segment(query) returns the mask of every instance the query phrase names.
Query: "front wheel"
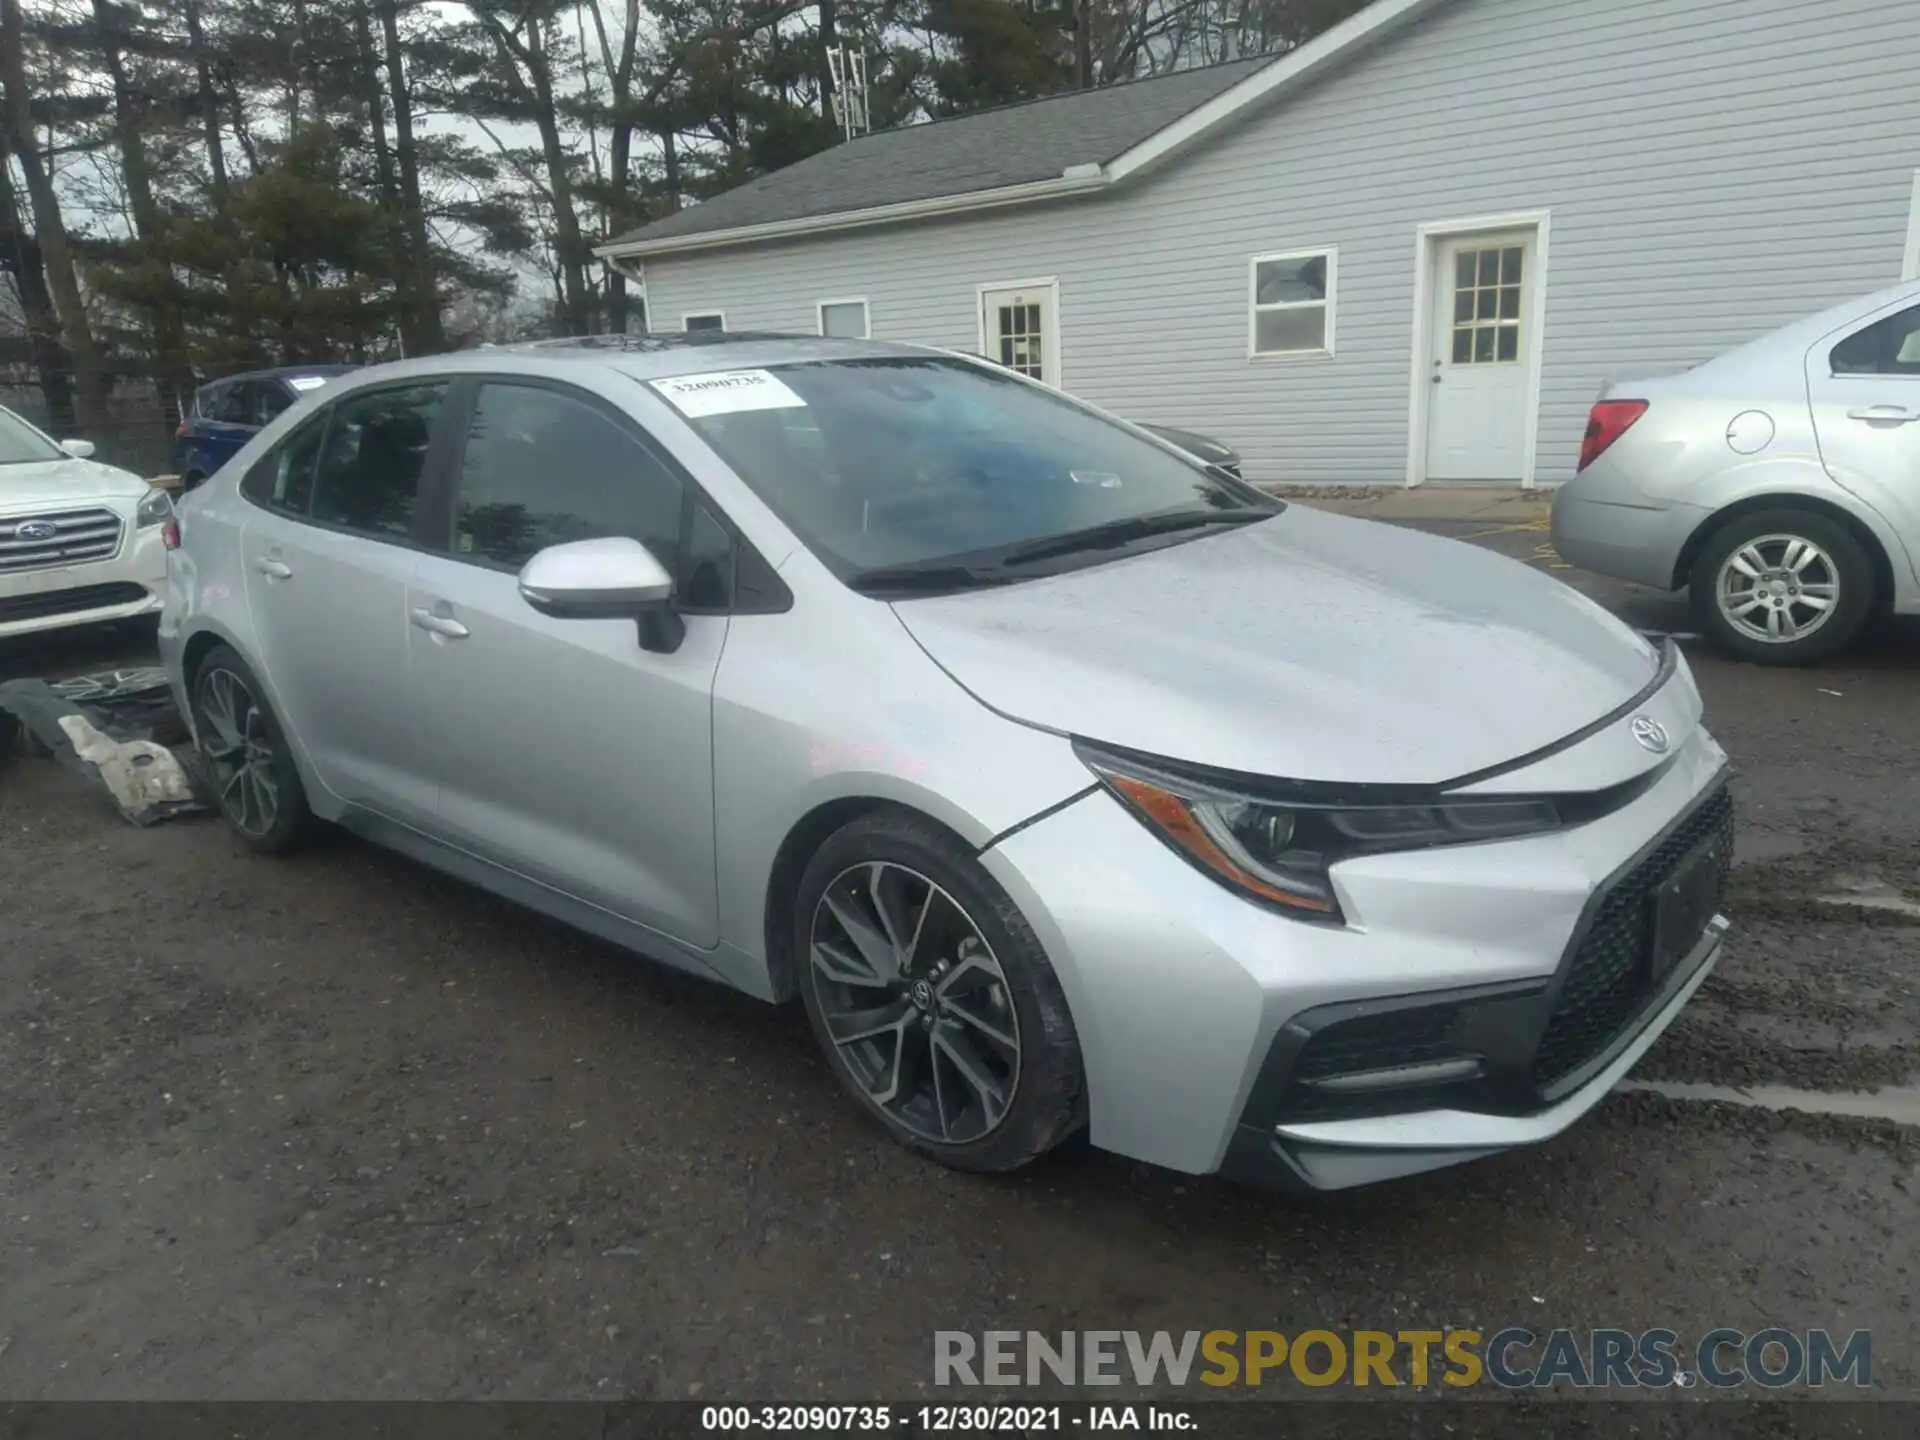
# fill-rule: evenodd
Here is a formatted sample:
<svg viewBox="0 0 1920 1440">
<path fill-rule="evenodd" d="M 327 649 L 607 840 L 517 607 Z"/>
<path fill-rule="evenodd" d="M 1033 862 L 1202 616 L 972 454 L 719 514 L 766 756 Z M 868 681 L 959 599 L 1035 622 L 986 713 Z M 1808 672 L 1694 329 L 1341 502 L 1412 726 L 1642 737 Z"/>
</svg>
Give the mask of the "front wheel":
<svg viewBox="0 0 1920 1440">
<path fill-rule="evenodd" d="M 1083 1121 L 1081 1052 L 1063 994 L 1045 954 L 1016 906 L 959 842 L 918 817 L 885 812 L 860 818 L 833 835 L 814 856 L 802 878 L 793 921 L 801 991 L 811 1026 L 833 1069 L 864 1109 L 902 1143 L 955 1168 L 1002 1172 L 1027 1163 L 1066 1138 Z"/>
<path fill-rule="evenodd" d="M 1773 665 L 1807 664 L 1837 652 L 1852 640 L 1866 620 L 1875 598 L 1872 564 L 1859 542 L 1842 524 L 1808 509 L 1783 508 L 1740 515 L 1711 533 L 1699 552 L 1690 575 L 1690 596 L 1698 626 L 1724 649 L 1751 662 Z"/>
</svg>

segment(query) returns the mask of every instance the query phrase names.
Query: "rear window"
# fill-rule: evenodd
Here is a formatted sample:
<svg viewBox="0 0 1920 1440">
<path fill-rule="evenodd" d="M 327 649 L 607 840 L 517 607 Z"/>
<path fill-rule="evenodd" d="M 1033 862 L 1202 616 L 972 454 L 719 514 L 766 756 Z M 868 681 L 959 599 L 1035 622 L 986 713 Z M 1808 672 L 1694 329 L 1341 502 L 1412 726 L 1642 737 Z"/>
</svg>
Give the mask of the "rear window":
<svg viewBox="0 0 1920 1440">
<path fill-rule="evenodd" d="M 1914 306 L 1879 321 L 1851 335 L 1834 347 L 1829 357 L 1834 375 L 1899 375 L 1920 376 L 1920 306 Z"/>
</svg>

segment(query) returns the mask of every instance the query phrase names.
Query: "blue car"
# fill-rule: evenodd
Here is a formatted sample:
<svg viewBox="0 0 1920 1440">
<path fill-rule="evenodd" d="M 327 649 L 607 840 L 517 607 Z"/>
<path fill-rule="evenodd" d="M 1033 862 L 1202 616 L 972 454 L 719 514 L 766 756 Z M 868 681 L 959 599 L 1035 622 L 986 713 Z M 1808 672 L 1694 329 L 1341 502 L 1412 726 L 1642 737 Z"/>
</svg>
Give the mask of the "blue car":
<svg viewBox="0 0 1920 1440">
<path fill-rule="evenodd" d="M 174 442 L 174 467 L 185 489 L 192 490 L 215 472 L 255 434 L 303 394 L 324 385 L 328 379 L 352 370 L 353 366 L 332 364 L 266 369 L 228 377 L 202 386 L 195 394 L 190 412 L 182 417 Z"/>
</svg>

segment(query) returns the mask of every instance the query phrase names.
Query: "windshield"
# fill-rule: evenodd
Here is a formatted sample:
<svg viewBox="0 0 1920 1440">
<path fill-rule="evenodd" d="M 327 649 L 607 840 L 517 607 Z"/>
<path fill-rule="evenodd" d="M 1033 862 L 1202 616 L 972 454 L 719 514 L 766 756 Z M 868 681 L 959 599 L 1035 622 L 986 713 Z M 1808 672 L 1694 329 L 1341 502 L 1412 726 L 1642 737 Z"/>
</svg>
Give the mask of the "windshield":
<svg viewBox="0 0 1920 1440">
<path fill-rule="evenodd" d="M 916 571 L 956 589 L 1013 566 L 1046 561 L 1048 572 L 1109 558 L 1119 544 L 1175 543 L 1209 527 L 1269 516 L 1282 506 L 1255 489 L 1139 438 L 1112 422 L 1013 377 L 961 361 L 932 356 L 815 362 L 650 382 L 831 569 L 857 588 L 881 571 L 892 581 Z"/>
<path fill-rule="evenodd" d="M 41 462 L 68 458 L 64 451 L 18 416 L 4 409 L 0 409 L 0 464 L 15 464 Z"/>
</svg>

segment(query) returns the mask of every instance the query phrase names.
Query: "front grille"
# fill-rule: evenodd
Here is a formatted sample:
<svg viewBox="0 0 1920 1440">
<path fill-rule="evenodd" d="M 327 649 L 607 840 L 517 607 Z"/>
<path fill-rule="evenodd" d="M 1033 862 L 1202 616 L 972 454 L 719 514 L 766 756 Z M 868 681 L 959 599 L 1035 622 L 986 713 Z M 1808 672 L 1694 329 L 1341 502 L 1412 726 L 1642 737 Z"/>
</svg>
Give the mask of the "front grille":
<svg viewBox="0 0 1920 1440">
<path fill-rule="evenodd" d="M 101 507 L 0 518 L 0 575 L 106 560 L 119 553 L 124 522 L 113 510 Z"/>
<path fill-rule="evenodd" d="M 141 601 L 149 598 L 149 592 L 138 583 L 116 582 L 12 597 L 0 598 L 0 624 L 67 614 L 73 614 Z"/>
<path fill-rule="evenodd" d="M 1686 857 L 1717 836 L 1726 855 L 1731 854 L 1734 813 L 1730 793 L 1724 788 L 1694 810 L 1605 894 L 1567 972 L 1534 1059 L 1533 1082 L 1543 1092 L 1608 1049 L 1638 1017 L 1659 988 L 1660 977 L 1653 975 L 1652 898 Z"/>
</svg>

